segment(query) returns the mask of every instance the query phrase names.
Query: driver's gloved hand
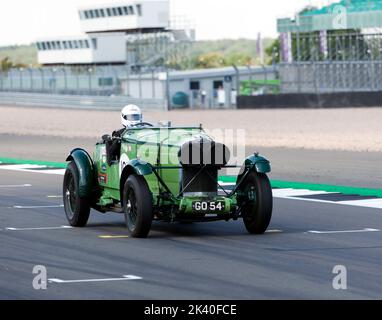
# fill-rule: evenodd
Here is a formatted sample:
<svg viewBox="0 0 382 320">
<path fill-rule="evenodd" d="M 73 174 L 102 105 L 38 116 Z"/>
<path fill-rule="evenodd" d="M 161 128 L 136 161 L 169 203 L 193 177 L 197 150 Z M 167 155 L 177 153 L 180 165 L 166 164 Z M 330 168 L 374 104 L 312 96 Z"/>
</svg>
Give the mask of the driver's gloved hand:
<svg viewBox="0 0 382 320">
<path fill-rule="evenodd" d="M 115 131 L 112 133 L 112 137 L 116 137 L 118 138 L 122 137 L 122 135 L 125 130 L 125 128 L 121 129 L 117 131 Z"/>
</svg>

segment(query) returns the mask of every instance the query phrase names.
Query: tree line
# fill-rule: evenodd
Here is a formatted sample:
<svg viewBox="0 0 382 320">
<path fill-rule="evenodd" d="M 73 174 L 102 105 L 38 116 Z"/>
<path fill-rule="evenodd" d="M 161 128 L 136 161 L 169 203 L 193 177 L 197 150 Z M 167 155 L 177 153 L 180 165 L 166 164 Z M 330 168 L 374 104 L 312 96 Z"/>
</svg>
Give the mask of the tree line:
<svg viewBox="0 0 382 320">
<path fill-rule="evenodd" d="M 14 63 L 9 57 L 5 57 L 1 59 L 0 60 L 0 71 L 3 72 L 8 72 L 10 69 L 15 68 L 25 68 L 28 66 L 22 63 Z"/>
</svg>

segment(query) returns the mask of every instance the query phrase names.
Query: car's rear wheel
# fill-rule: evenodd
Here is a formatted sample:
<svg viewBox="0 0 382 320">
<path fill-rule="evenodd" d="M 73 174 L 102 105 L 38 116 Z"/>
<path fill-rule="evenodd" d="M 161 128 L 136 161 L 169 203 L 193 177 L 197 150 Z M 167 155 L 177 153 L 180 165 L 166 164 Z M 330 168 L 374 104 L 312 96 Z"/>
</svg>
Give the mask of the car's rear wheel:
<svg viewBox="0 0 382 320">
<path fill-rule="evenodd" d="M 252 234 L 263 234 L 267 229 L 271 221 L 273 206 L 273 200 L 271 184 L 266 174 L 251 172 L 246 179 L 242 188 L 241 187 L 242 194 L 240 202 L 242 206 L 242 213 L 245 226 L 248 232 Z"/>
<path fill-rule="evenodd" d="M 63 186 L 63 196 L 64 208 L 69 224 L 74 227 L 85 227 L 89 218 L 90 210 L 90 203 L 89 199 L 80 197 L 78 187 L 79 175 L 77 167 L 74 162 L 70 162 L 67 167 L 64 177 Z"/>
<path fill-rule="evenodd" d="M 123 208 L 125 216 L 126 225 L 131 236 L 135 238 L 146 238 L 150 231 L 153 218 L 152 197 L 147 184 L 143 177 L 135 175 L 131 175 L 125 182 L 123 196 Z"/>
</svg>

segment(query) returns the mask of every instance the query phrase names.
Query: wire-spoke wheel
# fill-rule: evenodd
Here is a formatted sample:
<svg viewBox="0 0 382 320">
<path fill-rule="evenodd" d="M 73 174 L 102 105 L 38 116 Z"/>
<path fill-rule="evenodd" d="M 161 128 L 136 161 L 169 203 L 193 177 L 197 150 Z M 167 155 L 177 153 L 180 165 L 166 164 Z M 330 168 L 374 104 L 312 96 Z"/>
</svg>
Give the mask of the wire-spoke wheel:
<svg viewBox="0 0 382 320">
<path fill-rule="evenodd" d="M 145 180 L 143 177 L 135 175 L 131 175 L 127 180 L 124 186 L 123 201 L 123 207 L 125 218 L 127 228 L 132 237 L 139 238 L 143 238 L 147 237 L 150 230 L 153 216 L 152 203 L 152 196 Z"/>
<path fill-rule="evenodd" d="M 248 232 L 252 234 L 263 234 L 267 229 L 271 221 L 273 206 L 273 198 L 271 185 L 268 178 L 265 174 L 255 172 L 251 172 L 248 176 L 241 190 L 242 195 L 239 200 L 239 204 L 242 205 L 242 209 L 241 209 L 245 226 Z"/>
<path fill-rule="evenodd" d="M 71 226 L 78 227 L 83 227 L 86 225 L 89 218 L 90 210 L 90 203 L 89 199 L 79 197 L 78 182 L 79 180 L 77 167 L 74 162 L 70 162 L 67 167 L 64 177 L 63 186 L 63 194 L 64 208 L 68 221 Z"/>
</svg>

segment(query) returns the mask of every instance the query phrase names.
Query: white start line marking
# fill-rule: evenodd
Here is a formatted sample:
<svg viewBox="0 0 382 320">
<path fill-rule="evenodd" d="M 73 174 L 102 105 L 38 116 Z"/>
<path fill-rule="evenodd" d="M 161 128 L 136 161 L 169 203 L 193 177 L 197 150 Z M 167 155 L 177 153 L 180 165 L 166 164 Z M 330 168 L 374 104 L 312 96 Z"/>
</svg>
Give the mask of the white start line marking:
<svg viewBox="0 0 382 320">
<path fill-rule="evenodd" d="M 14 206 L 10 208 L 21 209 L 32 209 L 49 208 L 60 208 L 65 206 L 63 205 L 51 205 L 47 206 Z"/>
<path fill-rule="evenodd" d="M 370 228 L 364 228 L 366 229 L 356 230 L 351 230 L 333 231 L 309 231 L 306 233 L 315 234 L 333 234 L 350 233 L 356 233 L 373 232 L 379 232 L 382 230 Z"/>
<path fill-rule="evenodd" d="M 110 278 L 92 279 L 72 280 L 63 280 L 54 278 L 48 279 L 48 282 L 53 283 L 61 284 L 74 283 L 78 283 L 97 282 L 101 282 L 120 281 L 139 280 L 142 280 L 143 278 L 138 276 L 132 275 L 124 275 L 120 278 Z"/>
<path fill-rule="evenodd" d="M 0 185 L 0 188 L 19 188 L 28 187 L 32 187 L 32 185 L 30 184 L 24 184 L 20 185 Z"/>
<path fill-rule="evenodd" d="M 9 227 L 4 230 L 13 231 L 25 231 L 42 230 L 51 230 L 68 229 L 73 229 L 73 227 L 69 226 L 62 226 L 58 227 L 45 227 L 27 228 L 17 228 Z"/>
</svg>

